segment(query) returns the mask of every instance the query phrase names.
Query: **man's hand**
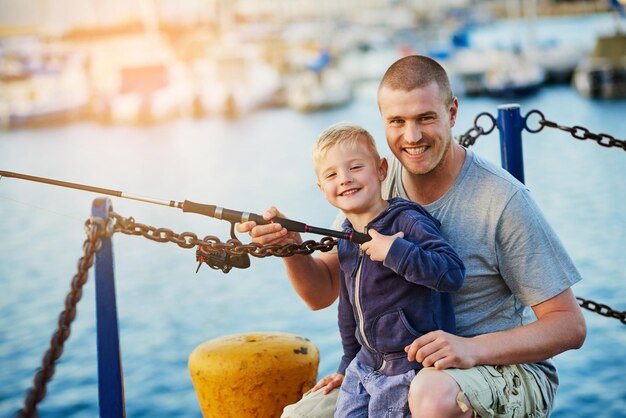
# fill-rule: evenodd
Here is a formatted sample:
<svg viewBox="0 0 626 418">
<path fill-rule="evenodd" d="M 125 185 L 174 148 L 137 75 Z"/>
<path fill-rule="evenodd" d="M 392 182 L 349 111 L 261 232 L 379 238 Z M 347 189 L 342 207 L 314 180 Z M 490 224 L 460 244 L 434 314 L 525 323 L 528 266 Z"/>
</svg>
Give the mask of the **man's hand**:
<svg viewBox="0 0 626 418">
<path fill-rule="evenodd" d="M 378 261 L 383 262 L 393 243 L 397 238 L 403 238 L 404 233 L 401 231 L 391 236 L 383 235 L 372 229 L 371 228 L 368 232 L 373 239 L 361 245 L 361 249 L 374 261 Z"/>
<path fill-rule="evenodd" d="M 293 243 L 297 244 L 301 244 L 302 240 L 299 234 L 294 232 L 290 232 L 277 223 L 271 223 L 264 225 L 258 225 L 252 221 L 237 224 L 236 228 L 239 233 L 248 233 L 252 237 L 252 241 L 264 245 L 284 245 Z M 274 207 L 270 207 L 262 215 L 265 220 L 269 220 L 278 217 L 287 218 Z"/>
<path fill-rule="evenodd" d="M 313 393 L 314 392 L 322 388 L 324 388 L 323 392 L 324 396 L 334 389 L 341 386 L 344 378 L 344 374 L 334 373 L 321 379 L 312 389 Z"/>
<path fill-rule="evenodd" d="M 428 333 L 418 338 L 404 349 L 407 354 L 408 361 L 418 361 L 425 367 L 433 367 L 439 370 L 450 368 L 460 368 L 462 369 L 474 367 L 476 363 L 474 352 L 475 346 L 471 338 L 460 337 L 440 330 L 436 330 Z"/>
</svg>

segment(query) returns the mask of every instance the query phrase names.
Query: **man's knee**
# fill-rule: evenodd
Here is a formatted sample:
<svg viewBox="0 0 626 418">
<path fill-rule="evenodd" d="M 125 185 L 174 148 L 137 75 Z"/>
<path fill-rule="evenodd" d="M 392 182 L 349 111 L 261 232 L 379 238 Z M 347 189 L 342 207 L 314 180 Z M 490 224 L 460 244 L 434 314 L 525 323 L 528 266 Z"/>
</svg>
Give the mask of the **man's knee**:
<svg viewBox="0 0 626 418">
<path fill-rule="evenodd" d="M 426 417 L 457 417 L 472 416 L 471 406 L 464 395 L 461 394 L 461 389 L 454 379 L 446 373 L 432 368 L 427 368 L 421 370 L 412 381 L 409 391 L 409 406 L 413 416 Z"/>
</svg>

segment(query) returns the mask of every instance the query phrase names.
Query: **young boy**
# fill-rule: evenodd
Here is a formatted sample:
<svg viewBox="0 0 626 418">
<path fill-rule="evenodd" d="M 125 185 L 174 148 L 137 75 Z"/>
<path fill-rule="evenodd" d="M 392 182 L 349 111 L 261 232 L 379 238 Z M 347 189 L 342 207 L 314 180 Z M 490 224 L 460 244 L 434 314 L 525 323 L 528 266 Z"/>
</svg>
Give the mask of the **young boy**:
<svg viewBox="0 0 626 418">
<path fill-rule="evenodd" d="M 440 234 L 438 221 L 417 203 L 398 198 L 385 201 L 381 196 L 381 183 L 387 175 L 387 162 L 379 157 L 373 137 L 364 129 L 356 125 L 341 123 L 330 127 L 319 136 L 313 149 L 313 159 L 319 186 L 329 203 L 340 209 L 347 218 L 343 225 L 344 230 L 369 233 L 372 239 L 361 246 L 341 239 L 338 246 L 341 275 L 341 285 L 338 318 L 344 353 L 337 372 L 321 380 L 313 390 L 326 386 L 326 391 L 342 383 L 334 417 L 371 416 L 410 416 L 407 403 L 409 385 L 422 364 L 408 361 L 405 349 L 422 334 L 439 329 L 452 333 L 456 331 L 450 292 L 458 290 L 463 283 L 465 268 L 460 258 Z"/>
</svg>

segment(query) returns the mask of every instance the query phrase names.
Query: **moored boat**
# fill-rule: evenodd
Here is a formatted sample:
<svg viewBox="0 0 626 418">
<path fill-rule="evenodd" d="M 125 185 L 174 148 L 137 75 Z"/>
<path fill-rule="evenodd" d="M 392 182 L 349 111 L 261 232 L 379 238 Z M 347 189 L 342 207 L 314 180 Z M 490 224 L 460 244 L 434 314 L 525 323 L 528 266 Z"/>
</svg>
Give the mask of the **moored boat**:
<svg viewBox="0 0 626 418">
<path fill-rule="evenodd" d="M 583 95 L 590 98 L 605 99 L 617 99 L 626 98 L 626 34 L 620 33 L 616 33 L 608 36 L 599 37 L 592 53 L 576 67 L 572 81 L 576 89 Z"/>
</svg>

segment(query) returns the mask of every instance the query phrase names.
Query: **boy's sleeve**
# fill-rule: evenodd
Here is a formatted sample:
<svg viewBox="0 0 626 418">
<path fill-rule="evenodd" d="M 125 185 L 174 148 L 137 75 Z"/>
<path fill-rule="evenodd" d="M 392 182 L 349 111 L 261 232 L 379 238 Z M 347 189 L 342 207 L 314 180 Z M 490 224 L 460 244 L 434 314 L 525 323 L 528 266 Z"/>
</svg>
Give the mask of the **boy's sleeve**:
<svg viewBox="0 0 626 418">
<path fill-rule="evenodd" d="M 338 321 L 340 334 L 344 353 L 336 373 L 344 374 L 349 364 L 353 360 L 360 349 L 360 345 L 356 338 L 356 322 L 351 304 L 349 298 L 344 278 L 343 272 L 341 272 L 341 284 L 338 308 Z"/>
<path fill-rule="evenodd" d="M 455 250 L 443 238 L 438 227 L 434 221 L 424 216 L 413 220 L 405 234 L 404 238 L 399 238 L 394 241 L 383 263 L 387 267 L 411 282 L 426 286 L 437 291 L 450 292 L 459 290 L 463 283 L 465 272 L 465 266 Z"/>
</svg>

